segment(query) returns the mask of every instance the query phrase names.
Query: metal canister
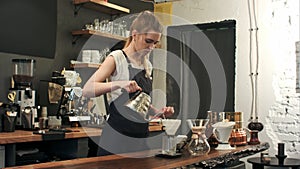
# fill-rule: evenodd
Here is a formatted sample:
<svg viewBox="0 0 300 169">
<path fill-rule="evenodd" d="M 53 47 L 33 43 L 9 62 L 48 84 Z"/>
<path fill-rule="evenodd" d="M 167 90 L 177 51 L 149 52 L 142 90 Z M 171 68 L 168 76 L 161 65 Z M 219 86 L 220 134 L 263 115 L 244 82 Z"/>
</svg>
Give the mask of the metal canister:
<svg viewBox="0 0 300 169">
<path fill-rule="evenodd" d="M 227 120 L 236 122 L 235 127 L 234 125 L 234 129 L 239 129 L 243 128 L 243 113 L 241 112 L 225 112 L 225 119 L 229 119 Z"/>
<path fill-rule="evenodd" d="M 245 129 L 241 128 L 243 129 L 233 129 L 230 137 L 229 140 L 230 145 L 235 146 L 233 145 L 238 146 L 247 145 L 247 135 Z"/>
<path fill-rule="evenodd" d="M 230 121 L 234 121 L 236 123 L 233 129 L 230 137 L 229 142 L 232 146 L 236 145 L 237 146 L 246 145 L 247 143 L 247 135 L 245 129 L 243 127 L 243 113 L 241 112 L 225 112 L 225 118 L 229 120 Z"/>
</svg>

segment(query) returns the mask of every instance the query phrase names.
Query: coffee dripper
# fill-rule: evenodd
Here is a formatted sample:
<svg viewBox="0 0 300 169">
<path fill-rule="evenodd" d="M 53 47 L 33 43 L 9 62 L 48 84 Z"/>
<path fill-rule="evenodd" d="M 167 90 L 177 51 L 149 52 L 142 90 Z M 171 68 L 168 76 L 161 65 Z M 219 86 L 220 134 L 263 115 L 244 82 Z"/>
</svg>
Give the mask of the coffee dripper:
<svg viewBox="0 0 300 169">
<path fill-rule="evenodd" d="M 229 143 L 229 139 L 234 125 L 235 125 L 235 122 L 227 121 L 225 120 L 221 122 L 218 122 L 212 125 L 214 129 L 213 128 L 213 133 L 216 137 L 216 139 L 220 142 L 216 148 L 214 149 L 219 150 L 228 150 L 235 149 L 235 147 L 231 147 Z"/>
</svg>

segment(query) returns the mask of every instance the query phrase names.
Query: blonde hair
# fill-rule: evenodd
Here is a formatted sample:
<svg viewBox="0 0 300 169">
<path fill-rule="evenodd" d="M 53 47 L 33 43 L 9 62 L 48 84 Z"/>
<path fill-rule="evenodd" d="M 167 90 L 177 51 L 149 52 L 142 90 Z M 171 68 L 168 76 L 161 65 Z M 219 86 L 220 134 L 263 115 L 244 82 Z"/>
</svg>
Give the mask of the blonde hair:
<svg viewBox="0 0 300 169">
<path fill-rule="evenodd" d="M 128 47 L 132 40 L 132 31 L 135 30 L 140 33 L 146 33 L 152 31 L 159 33 L 162 33 L 163 29 L 163 27 L 162 25 L 156 16 L 150 11 L 146 10 L 138 14 L 136 18 L 133 21 L 130 28 L 130 35 L 125 44 L 124 48 Z M 143 65 L 145 69 L 146 73 L 146 77 L 150 78 L 151 74 L 151 69 L 148 64 L 149 56 L 150 55 L 146 55 L 143 61 Z"/>
</svg>

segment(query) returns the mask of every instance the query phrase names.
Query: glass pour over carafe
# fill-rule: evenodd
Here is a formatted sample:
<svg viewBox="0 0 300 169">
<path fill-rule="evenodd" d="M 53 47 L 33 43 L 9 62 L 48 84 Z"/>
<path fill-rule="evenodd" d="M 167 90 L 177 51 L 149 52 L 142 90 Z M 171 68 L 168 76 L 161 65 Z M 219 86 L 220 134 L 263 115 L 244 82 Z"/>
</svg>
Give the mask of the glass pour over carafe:
<svg viewBox="0 0 300 169">
<path fill-rule="evenodd" d="M 206 126 L 207 125 L 209 120 L 207 119 L 189 119 L 188 118 L 187 123 L 192 132 L 191 140 L 190 141 L 187 148 L 190 154 L 194 156 L 204 155 L 209 153 L 210 151 L 210 146 L 207 140 L 207 138 L 205 134 Z"/>
</svg>

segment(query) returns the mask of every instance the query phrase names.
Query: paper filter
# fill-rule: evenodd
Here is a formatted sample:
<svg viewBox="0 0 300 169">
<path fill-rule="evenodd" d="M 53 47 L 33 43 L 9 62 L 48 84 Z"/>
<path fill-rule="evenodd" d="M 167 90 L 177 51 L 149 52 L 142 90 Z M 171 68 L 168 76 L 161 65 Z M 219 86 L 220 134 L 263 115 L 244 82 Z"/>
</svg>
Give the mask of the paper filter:
<svg viewBox="0 0 300 169">
<path fill-rule="evenodd" d="M 162 123 L 164 127 L 165 125 L 165 131 L 167 135 L 175 135 L 181 123 L 181 120 L 175 119 L 162 119 Z"/>
</svg>

